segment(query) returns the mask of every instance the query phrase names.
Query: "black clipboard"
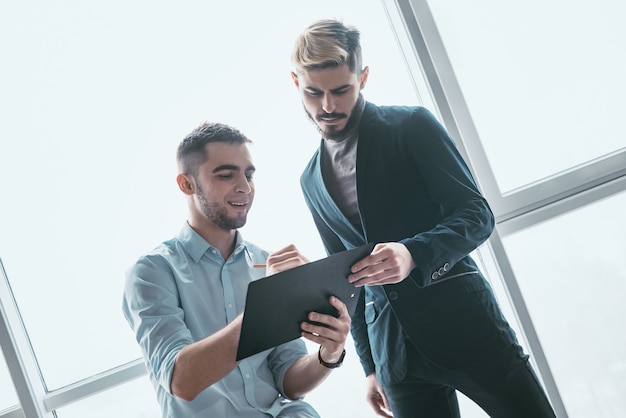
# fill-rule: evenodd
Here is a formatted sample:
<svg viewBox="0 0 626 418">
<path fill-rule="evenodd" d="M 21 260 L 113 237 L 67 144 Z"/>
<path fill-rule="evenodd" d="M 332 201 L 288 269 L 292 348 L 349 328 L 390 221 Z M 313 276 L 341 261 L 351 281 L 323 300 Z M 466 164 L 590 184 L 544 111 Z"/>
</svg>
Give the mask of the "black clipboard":
<svg viewBox="0 0 626 418">
<path fill-rule="evenodd" d="M 306 321 L 308 313 L 313 311 L 337 316 L 337 311 L 328 300 L 331 295 L 338 297 L 347 307 L 351 316 L 354 312 L 361 288 L 356 287 L 347 280 L 352 265 L 372 252 L 374 244 L 370 243 L 353 249 L 334 254 L 322 259 L 251 282 L 248 287 L 237 355 L 237 361 L 292 340 L 301 337 L 301 322 Z"/>
</svg>

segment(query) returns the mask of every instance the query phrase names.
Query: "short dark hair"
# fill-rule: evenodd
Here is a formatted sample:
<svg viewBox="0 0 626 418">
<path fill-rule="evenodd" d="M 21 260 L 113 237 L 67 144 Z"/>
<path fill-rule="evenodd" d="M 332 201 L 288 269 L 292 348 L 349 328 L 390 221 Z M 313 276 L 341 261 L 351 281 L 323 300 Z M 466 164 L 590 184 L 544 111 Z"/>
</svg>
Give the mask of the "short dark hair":
<svg viewBox="0 0 626 418">
<path fill-rule="evenodd" d="M 244 144 L 253 142 L 236 128 L 222 123 L 213 123 L 205 122 L 195 129 L 182 140 L 178 146 L 176 156 L 179 172 L 191 175 L 195 178 L 197 175 L 199 167 L 206 161 L 208 157 L 205 145 L 212 142 L 224 142 Z"/>
</svg>

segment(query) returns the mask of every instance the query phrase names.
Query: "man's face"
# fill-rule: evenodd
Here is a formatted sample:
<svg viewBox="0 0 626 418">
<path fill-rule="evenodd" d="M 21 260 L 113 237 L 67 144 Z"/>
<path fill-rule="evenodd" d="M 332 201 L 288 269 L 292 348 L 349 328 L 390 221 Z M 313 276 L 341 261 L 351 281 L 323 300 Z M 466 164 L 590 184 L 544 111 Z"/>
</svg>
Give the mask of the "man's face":
<svg viewBox="0 0 626 418">
<path fill-rule="evenodd" d="M 220 229 L 231 230 L 239 228 L 245 225 L 248 212 L 251 208 L 254 197 L 254 191 L 253 175 L 255 171 L 248 148 L 245 144 L 220 142 L 206 144 L 209 159 L 199 167 L 198 175 L 195 180 L 196 190 L 194 195 L 196 208 L 200 211 L 209 222 Z"/>
<path fill-rule="evenodd" d="M 341 66 L 312 70 L 296 74 L 292 72 L 292 78 L 300 93 L 305 111 L 318 127 L 324 138 L 329 139 L 343 139 L 346 126 L 359 97 L 360 92 L 366 84 L 368 73 L 368 67 L 364 68 L 360 76 L 351 72 L 347 63 Z"/>
</svg>

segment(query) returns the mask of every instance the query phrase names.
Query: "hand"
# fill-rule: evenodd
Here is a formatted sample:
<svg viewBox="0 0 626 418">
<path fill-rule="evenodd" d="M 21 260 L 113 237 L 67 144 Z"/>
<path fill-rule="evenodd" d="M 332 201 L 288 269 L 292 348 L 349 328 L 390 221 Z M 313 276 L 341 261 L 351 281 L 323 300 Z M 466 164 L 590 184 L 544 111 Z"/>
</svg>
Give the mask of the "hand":
<svg viewBox="0 0 626 418">
<path fill-rule="evenodd" d="M 388 418 L 393 417 L 392 413 L 383 389 L 378 382 L 375 373 L 369 374 L 366 379 L 366 399 L 377 415 Z"/>
<path fill-rule="evenodd" d="M 266 264 L 266 269 L 267 275 L 275 274 L 310 262 L 310 260 L 300 253 L 298 249 L 292 244 L 291 244 L 269 255 Z"/>
<path fill-rule="evenodd" d="M 314 312 L 309 313 L 308 318 L 309 322 L 304 322 L 301 324 L 302 336 L 311 341 L 320 344 L 320 354 L 325 362 L 332 363 L 339 361 L 345 346 L 346 339 L 350 329 L 351 319 L 345 304 L 333 295 L 329 299 L 332 306 L 336 308 L 338 312 L 338 317 Z"/>
<path fill-rule="evenodd" d="M 398 283 L 405 279 L 416 266 L 416 265 L 410 253 L 404 244 L 392 242 L 393 243 L 382 243 L 376 245 L 370 255 L 355 263 L 351 268 L 352 274 L 349 275 L 348 280 L 356 286 L 393 284 Z"/>
</svg>

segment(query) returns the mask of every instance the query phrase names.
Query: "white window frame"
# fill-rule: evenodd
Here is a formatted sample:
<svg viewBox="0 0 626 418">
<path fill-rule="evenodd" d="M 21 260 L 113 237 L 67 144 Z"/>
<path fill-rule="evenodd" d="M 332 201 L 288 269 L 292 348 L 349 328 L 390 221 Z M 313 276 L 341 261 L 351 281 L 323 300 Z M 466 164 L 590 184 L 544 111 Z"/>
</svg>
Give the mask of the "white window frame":
<svg viewBox="0 0 626 418">
<path fill-rule="evenodd" d="M 20 406 L 0 411 L 0 418 L 20 418 L 29 417 L 52 418 L 57 415 L 53 412 L 58 408 L 140 377 L 146 374 L 145 364 L 141 358 L 56 390 L 49 391 L 46 386 L 30 342 L 1 259 L 0 260 L 0 346 L 3 353 L 20 402 Z"/>
</svg>

